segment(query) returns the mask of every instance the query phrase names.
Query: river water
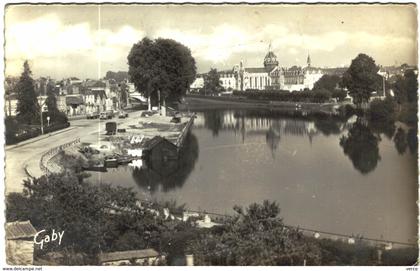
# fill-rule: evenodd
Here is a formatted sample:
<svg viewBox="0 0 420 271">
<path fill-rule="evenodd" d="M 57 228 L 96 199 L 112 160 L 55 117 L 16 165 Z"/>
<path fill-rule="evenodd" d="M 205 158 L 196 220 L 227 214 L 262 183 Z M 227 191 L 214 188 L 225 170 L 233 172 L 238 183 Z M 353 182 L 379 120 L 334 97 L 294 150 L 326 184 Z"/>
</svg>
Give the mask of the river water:
<svg viewBox="0 0 420 271">
<path fill-rule="evenodd" d="M 405 127 L 398 129 L 400 125 L 371 123 L 353 117 L 345 121 L 322 117 L 289 117 L 282 114 L 263 110 L 217 110 L 199 112 L 181 155 L 180 161 L 170 161 L 156 168 L 133 169 L 127 166 L 110 169 L 105 173 L 93 173 L 89 180 L 96 183 L 102 182 L 134 188 L 142 199 L 174 200 L 179 204 L 185 203 L 188 209 L 228 214 L 232 214 L 234 205 L 247 206 L 254 202 L 261 202 L 266 199 L 275 201 L 279 204 L 284 222 L 289 225 L 343 234 L 358 234 L 364 237 L 414 243 L 417 239 L 417 212 L 416 201 L 418 197 L 417 174 L 417 153 L 416 132 Z"/>
</svg>

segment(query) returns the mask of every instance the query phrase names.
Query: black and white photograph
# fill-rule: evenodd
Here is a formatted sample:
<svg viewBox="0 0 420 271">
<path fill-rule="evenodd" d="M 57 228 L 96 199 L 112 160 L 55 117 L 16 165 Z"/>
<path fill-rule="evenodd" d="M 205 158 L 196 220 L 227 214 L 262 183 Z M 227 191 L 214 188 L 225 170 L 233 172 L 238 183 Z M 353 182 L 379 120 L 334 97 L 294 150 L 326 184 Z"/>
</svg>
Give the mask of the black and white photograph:
<svg viewBox="0 0 420 271">
<path fill-rule="evenodd" d="M 3 68 L 4 174 L 2 270 L 51 270 L 65 266 L 111 266 L 120 270 L 124 266 L 226 266 L 298 266 L 306 268 L 322 266 L 398 266 L 400 270 L 417 270 L 419 254 L 418 121 L 418 11 L 415 3 L 120 3 L 58 3 L 11 3 L 4 5 L 4 63 Z"/>
</svg>

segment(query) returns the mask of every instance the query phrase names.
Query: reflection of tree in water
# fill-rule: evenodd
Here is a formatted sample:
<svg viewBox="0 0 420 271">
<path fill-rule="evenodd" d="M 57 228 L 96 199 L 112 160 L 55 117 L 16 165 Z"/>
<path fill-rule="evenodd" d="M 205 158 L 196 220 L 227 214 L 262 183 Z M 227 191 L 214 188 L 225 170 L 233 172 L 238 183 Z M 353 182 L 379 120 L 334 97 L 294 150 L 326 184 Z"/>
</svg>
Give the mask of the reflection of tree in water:
<svg viewBox="0 0 420 271">
<path fill-rule="evenodd" d="M 406 133 L 402 128 L 398 128 L 398 129 L 393 139 L 395 146 L 395 147 L 400 155 L 404 154 L 407 148 L 407 137 Z"/>
<path fill-rule="evenodd" d="M 417 131 L 417 127 L 409 129 L 409 130 L 407 134 L 407 141 L 409 149 L 412 154 L 417 154 L 418 150 L 418 146 Z"/>
<path fill-rule="evenodd" d="M 373 121 L 369 122 L 369 127 L 373 133 L 378 134 L 384 134 L 388 139 L 392 139 L 393 136 L 395 132 L 396 128 L 394 121 L 393 120 L 391 121 Z"/>
<path fill-rule="evenodd" d="M 362 119 L 358 118 L 357 120 L 349 130 L 347 136 L 342 136 L 340 140 L 340 145 L 343 149 L 345 154 L 352 160 L 353 166 L 363 174 L 369 173 L 371 171 L 376 168 L 377 164 L 380 159 L 378 144 L 380 140 L 379 136 L 374 135 Z"/>
<path fill-rule="evenodd" d="M 314 124 L 317 130 L 321 132 L 323 135 L 328 136 L 332 134 L 339 134 L 341 131 L 340 124 L 339 122 L 329 118 L 318 118 L 320 119 L 315 119 Z"/>
<path fill-rule="evenodd" d="M 213 136 L 218 136 L 219 132 L 223 125 L 224 121 L 224 112 L 219 110 L 208 110 L 210 111 L 205 111 L 203 112 L 204 122 L 204 126 L 212 131 Z"/>
<path fill-rule="evenodd" d="M 275 158 L 275 152 L 277 149 L 280 142 L 280 126 L 278 122 L 274 122 L 270 127 L 266 134 L 266 142 L 270 149 L 271 150 L 273 159 Z"/>
<path fill-rule="evenodd" d="M 190 132 L 186 137 L 184 146 L 180 151 L 178 160 L 173 160 L 163 161 L 157 165 L 151 165 L 147 168 L 143 167 L 139 169 L 135 169 L 132 174 L 135 181 L 140 187 L 148 189 L 153 193 L 161 186 L 162 191 L 169 191 L 178 187 L 182 187 L 189 175 L 192 171 L 198 158 L 199 152 L 198 142 L 196 136 Z"/>
</svg>

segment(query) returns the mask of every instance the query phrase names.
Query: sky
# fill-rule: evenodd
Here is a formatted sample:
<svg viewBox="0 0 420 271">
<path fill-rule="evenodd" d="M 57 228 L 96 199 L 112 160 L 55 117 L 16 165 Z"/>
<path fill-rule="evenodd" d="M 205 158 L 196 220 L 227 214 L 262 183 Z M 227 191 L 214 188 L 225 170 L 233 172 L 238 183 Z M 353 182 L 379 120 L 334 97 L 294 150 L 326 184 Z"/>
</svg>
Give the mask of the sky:
<svg viewBox="0 0 420 271">
<path fill-rule="evenodd" d="M 196 62 L 198 73 L 206 72 L 212 67 L 221 70 L 229 69 L 243 60 L 245 67 L 262 67 L 264 57 L 271 42 L 272 51 L 277 55 L 280 67 L 305 66 L 307 57 L 309 53 L 314 67 L 336 67 L 349 66 L 352 60 L 360 53 L 365 53 L 373 57 L 378 65 L 386 65 L 417 64 L 417 17 L 415 5 L 388 4 L 340 5 L 294 5 L 288 4 L 266 5 L 93 5 L 8 5 L 5 12 L 5 75 L 17 76 L 22 72 L 24 60 L 29 60 L 34 77 L 47 76 L 58 79 L 74 76 L 82 79 L 103 77 L 108 70 L 117 71 L 128 71 L 127 56 L 133 44 L 145 37 L 173 39 L 189 47 Z"/>
</svg>

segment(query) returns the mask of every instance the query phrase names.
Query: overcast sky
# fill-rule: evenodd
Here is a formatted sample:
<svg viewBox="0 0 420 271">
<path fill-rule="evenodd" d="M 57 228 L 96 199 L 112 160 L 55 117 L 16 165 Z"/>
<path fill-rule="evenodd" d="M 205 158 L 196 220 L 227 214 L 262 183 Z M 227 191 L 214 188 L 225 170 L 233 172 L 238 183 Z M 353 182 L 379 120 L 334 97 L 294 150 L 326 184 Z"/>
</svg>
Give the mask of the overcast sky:
<svg viewBox="0 0 420 271">
<path fill-rule="evenodd" d="M 390 65 L 406 63 L 413 64 L 417 63 L 417 32 L 416 11 L 414 5 L 215 5 L 211 6 L 195 5 L 155 5 L 151 6 L 131 5 L 16 5 L 7 7 L 5 15 L 6 39 L 5 55 L 6 59 L 6 75 L 17 75 L 21 73 L 24 59 L 29 59 L 35 77 L 42 76 L 50 76 L 57 79 L 73 76 L 81 78 L 94 78 L 103 77 L 107 71 L 128 70 L 127 55 L 132 45 L 146 36 L 153 38 L 161 37 L 175 39 L 190 48 L 199 72 L 206 72 L 212 67 L 220 69 L 230 69 L 242 59 L 247 67 L 261 67 L 270 42 L 281 66 L 305 65 L 308 52 L 311 56 L 313 66 L 326 67 L 348 66 L 353 58 L 362 52 L 371 55 L 379 65 Z"/>
</svg>

